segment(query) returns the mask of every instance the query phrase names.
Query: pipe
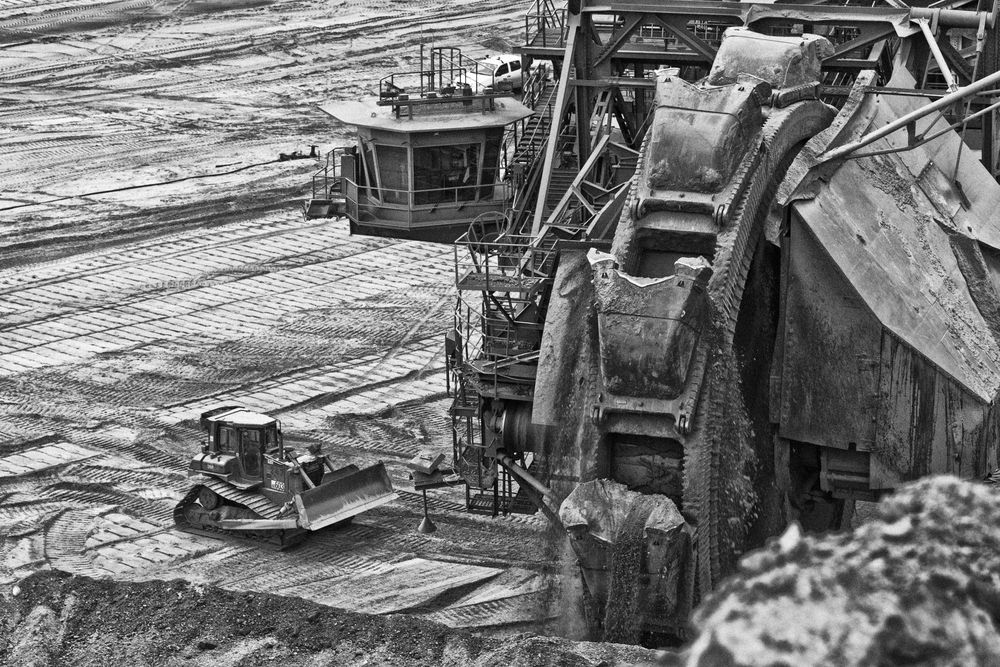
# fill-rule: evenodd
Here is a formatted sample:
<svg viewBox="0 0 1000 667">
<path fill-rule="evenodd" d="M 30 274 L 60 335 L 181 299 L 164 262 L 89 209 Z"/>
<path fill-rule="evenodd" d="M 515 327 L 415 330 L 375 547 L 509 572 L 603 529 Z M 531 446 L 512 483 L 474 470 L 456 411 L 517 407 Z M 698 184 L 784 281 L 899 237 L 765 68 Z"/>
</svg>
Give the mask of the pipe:
<svg viewBox="0 0 1000 667">
<path fill-rule="evenodd" d="M 498 454 L 497 460 L 508 470 L 543 496 L 552 499 L 556 498 L 554 493 L 536 478 L 520 466 L 505 454 Z"/>
<path fill-rule="evenodd" d="M 956 130 L 969 122 L 990 112 L 1000 109 L 1000 102 L 997 102 L 974 113 L 960 121 L 949 126 L 929 136 L 921 136 L 916 138 L 916 142 L 907 147 L 907 149 L 897 148 L 893 148 L 868 152 L 856 155 L 857 158 L 868 157 L 900 152 L 900 151 L 921 146 L 934 140 L 950 131 Z M 956 160 L 956 170 L 958 163 Z M 952 179 L 954 182 L 954 175 Z"/>
<path fill-rule="evenodd" d="M 978 11 L 947 9 L 924 7 L 910 7 L 910 18 L 934 21 L 939 25 L 947 27 L 964 28 L 979 28 L 979 15 L 983 13 Z M 997 6 L 995 2 L 992 11 L 986 13 L 988 26 L 993 28 L 997 14 Z"/>
<path fill-rule="evenodd" d="M 558 511 L 553 509 L 545 502 L 546 497 L 557 504 L 558 500 L 552 491 L 533 476 L 517 464 L 507 455 L 498 453 L 498 463 L 525 484 L 522 488 L 527 494 L 529 498 L 555 527 L 561 531 L 566 531 L 558 515 Z"/>
<path fill-rule="evenodd" d="M 926 116 L 949 106 L 960 100 L 976 94 L 1000 82 L 1000 70 L 942 97 L 889 123 L 880 129 L 870 132 L 854 142 L 825 152 L 817 158 L 817 164 L 823 163 L 844 157 L 862 147 L 870 144 Z"/>
</svg>

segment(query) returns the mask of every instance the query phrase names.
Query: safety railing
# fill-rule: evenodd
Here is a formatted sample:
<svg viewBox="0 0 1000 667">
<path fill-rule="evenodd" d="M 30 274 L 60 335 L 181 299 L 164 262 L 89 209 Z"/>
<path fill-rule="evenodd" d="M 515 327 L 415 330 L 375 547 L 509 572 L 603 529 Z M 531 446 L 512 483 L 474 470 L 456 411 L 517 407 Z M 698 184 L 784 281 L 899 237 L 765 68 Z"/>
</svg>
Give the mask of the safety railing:
<svg viewBox="0 0 1000 667">
<path fill-rule="evenodd" d="M 399 189 L 362 185 L 349 178 L 342 178 L 347 185 L 346 191 L 355 195 L 348 194 L 348 199 L 359 204 L 402 210 L 431 210 L 442 205 L 453 206 L 464 206 L 473 209 L 479 205 L 488 204 L 490 210 L 502 209 L 510 202 L 511 190 L 510 185 L 504 182 L 486 183 L 479 185 L 447 185 L 437 188 L 413 189 Z"/>
<path fill-rule="evenodd" d="M 522 186 L 524 178 L 538 159 L 544 154 L 545 142 L 552 124 L 552 103 L 547 103 L 540 106 L 532 116 L 513 125 L 505 135 L 501 147 L 501 167 L 505 176 L 509 176 L 513 187 L 517 190 Z"/>
<path fill-rule="evenodd" d="M 529 75 L 522 83 L 522 103 L 530 109 L 535 109 L 538 105 L 543 95 L 545 95 L 552 81 L 553 71 L 551 63 L 544 61 L 536 63 L 529 69 Z"/>
<path fill-rule="evenodd" d="M 416 101 L 443 101 L 454 97 L 456 101 L 476 96 L 510 95 L 511 85 L 510 80 L 497 81 L 494 69 L 482 61 L 463 55 L 458 47 L 432 47 L 425 66 L 421 55 L 421 69 L 389 73 L 379 81 L 379 103 L 383 105 L 412 103 Z"/>
<path fill-rule="evenodd" d="M 525 45 L 540 47 L 564 47 L 566 35 L 566 7 L 556 7 L 554 0 L 535 0 L 525 15 Z"/>
<path fill-rule="evenodd" d="M 337 147 L 327 153 L 322 167 L 313 174 L 311 187 L 312 199 L 330 199 L 340 194 L 341 186 L 341 157 L 352 149 L 349 147 Z"/>
</svg>

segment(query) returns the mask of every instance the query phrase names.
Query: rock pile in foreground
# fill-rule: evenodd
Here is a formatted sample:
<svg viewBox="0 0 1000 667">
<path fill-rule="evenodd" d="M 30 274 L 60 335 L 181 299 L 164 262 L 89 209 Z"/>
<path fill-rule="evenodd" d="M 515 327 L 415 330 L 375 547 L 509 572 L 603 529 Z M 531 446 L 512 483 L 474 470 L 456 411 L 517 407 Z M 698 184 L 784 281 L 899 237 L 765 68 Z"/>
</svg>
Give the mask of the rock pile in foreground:
<svg viewBox="0 0 1000 667">
<path fill-rule="evenodd" d="M 947 476 L 916 481 L 879 503 L 871 520 L 850 533 L 803 537 L 796 524 L 762 550 L 749 555 L 741 563 L 740 573 L 723 584 L 696 612 L 694 620 L 697 635 L 687 654 L 686 664 L 700 667 L 731 665 L 1000 665 L 1000 503 L 1000 490 Z"/>
<path fill-rule="evenodd" d="M 340 610 L 296 598 L 191 585 L 183 581 L 126 582 L 90 579 L 53 571 L 33 574 L 0 595 L 0 648 L 0 665 L 42 667 L 61 665 L 115 666 L 279 665 L 283 667 L 333 665 L 411 666 L 464 665 L 482 667 L 526 667 L 545 664 L 566 667 L 629 665 L 656 660 L 657 652 L 632 646 L 579 642 L 524 634 L 501 637 L 483 637 L 410 616 L 373 616 Z"/>
</svg>

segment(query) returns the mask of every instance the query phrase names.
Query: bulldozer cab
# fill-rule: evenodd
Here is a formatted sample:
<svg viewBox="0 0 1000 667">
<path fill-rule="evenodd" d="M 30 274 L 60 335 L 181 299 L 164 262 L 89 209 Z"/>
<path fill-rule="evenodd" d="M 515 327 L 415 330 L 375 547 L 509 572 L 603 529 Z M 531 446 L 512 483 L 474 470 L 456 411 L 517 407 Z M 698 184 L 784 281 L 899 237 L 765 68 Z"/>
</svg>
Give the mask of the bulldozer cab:
<svg viewBox="0 0 1000 667">
<path fill-rule="evenodd" d="M 283 451 L 283 444 L 280 431 L 280 423 L 269 416 L 240 408 L 229 407 L 202 414 L 202 425 L 208 433 L 208 442 L 205 448 L 206 453 L 235 456 L 240 463 L 241 475 L 246 481 L 259 481 L 262 477 L 265 453 L 281 458 Z"/>
</svg>

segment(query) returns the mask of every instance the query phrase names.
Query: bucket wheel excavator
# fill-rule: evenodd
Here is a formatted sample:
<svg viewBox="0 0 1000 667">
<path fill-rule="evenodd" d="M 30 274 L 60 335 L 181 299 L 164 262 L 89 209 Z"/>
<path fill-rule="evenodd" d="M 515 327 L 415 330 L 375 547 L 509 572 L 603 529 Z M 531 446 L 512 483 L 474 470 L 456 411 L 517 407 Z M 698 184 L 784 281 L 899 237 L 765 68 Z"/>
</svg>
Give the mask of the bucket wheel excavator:
<svg viewBox="0 0 1000 667">
<path fill-rule="evenodd" d="M 520 215 L 516 207 L 500 235 L 476 228 L 458 240 L 458 314 L 448 350 L 457 393 L 452 411 L 457 459 L 471 488 L 470 510 L 516 511 L 520 498 L 530 498 L 567 531 L 581 571 L 586 613 L 595 638 L 625 642 L 684 635 L 691 609 L 735 568 L 740 556 L 796 519 L 808 529 L 826 530 L 848 522 L 854 501 L 871 500 L 915 476 L 947 471 L 974 478 L 991 471 L 997 456 L 998 337 L 990 322 L 1000 294 L 993 263 L 998 247 L 988 202 L 999 201 L 992 102 L 975 96 L 999 78 L 995 12 L 970 8 L 945 16 L 933 9 L 667 3 L 654 7 L 569 2 L 557 57 L 544 30 L 528 35 L 523 53 L 557 60 L 560 73 L 544 158 L 539 158 L 534 208 Z M 963 128 L 985 115 L 976 153 L 962 160 Z M 954 44 L 965 45 L 960 81 Z M 651 38 L 660 39 L 654 74 Z"/>
<path fill-rule="evenodd" d="M 585 610 L 595 639 L 637 643 L 650 635 L 683 637 L 692 607 L 732 571 L 741 555 L 796 520 L 808 529 L 825 530 L 847 522 L 853 502 L 875 499 L 910 479 L 937 472 L 977 478 L 998 467 L 1000 378 L 1000 241 L 998 172 L 1000 56 L 996 8 L 982 0 L 937 7 L 908 6 L 898 2 L 794 5 L 720 2 L 604 3 L 536 1 L 528 13 L 521 69 L 526 74 L 521 102 L 493 100 L 508 113 L 496 151 L 483 149 L 475 200 L 482 211 L 456 243 L 457 309 L 445 346 L 451 388 L 455 467 L 467 482 L 469 511 L 497 514 L 536 506 L 567 533 L 580 569 Z M 453 98 L 388 99 L 395 133 L 473 122 L 443 109 Z M 358 160 L 377 172 L 382 145 L 359 124 L 359 146 L 344 172 L 362 178 Z M 352 214 L 352 230 L 384 223 Z M 369 183 L 366 205 L 388 201 Z M 413 195 L 410 216 L 430 214 Z M 406 154 L 417 165 L 422 159 L 419 146 Z"/>
<path fill-rule="evenodd" d="M 771 351 L 754 347 L 774 326 L 777 281 L 761 243 L 765 219 L 787 168 L 804 143 L 831 123 L 835 111 L 818 98 L 821 59 L 834 51 L 827 39 L 816 36 L 765 38 L 738 27 L 728 32 L 706 77 L 690 82 L 671 69 L 657 72 L 648 129 L 639 152 L 635 175 L 607 241 L 573 251 L 564 243 L 554 272 L 537 362 L 532 411 L 508 399 L 489 397 L 485 455 L 532 451 L 544 458 L 556 475 L 577 484 L 561 504 L 559 517 L 577 554 L 596 623 L 606 640 L 637 641 L 641 626 L 628 616 L 643 608 L 665 633 L 679 633 L 695 601 L 731 570 L 760 508 L 754 479 L 759 451 L 772 447 L 772 435 L 753 393 L 767 382 L 767 366 L 746 367 L 740 360 Z M 518 410 L 534 428 L 516 428 Z M 765 424 L 756 432 L 753 416 Z"/>
</svg>

